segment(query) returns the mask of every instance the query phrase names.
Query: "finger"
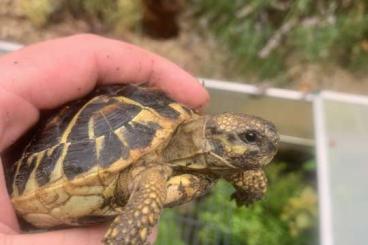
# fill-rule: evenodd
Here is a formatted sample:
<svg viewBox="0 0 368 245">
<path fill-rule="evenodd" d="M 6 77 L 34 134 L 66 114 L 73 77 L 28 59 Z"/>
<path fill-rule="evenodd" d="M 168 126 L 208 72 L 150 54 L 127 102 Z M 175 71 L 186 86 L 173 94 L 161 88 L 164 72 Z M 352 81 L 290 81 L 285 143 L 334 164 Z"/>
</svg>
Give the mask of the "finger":
<svg viewBox="0 0 368 245">
<path fill-rule="evenodd" d="M 146 82 L 163 90 L 174 99 L 193 107 L 203 106 L 208 100 L 208 94 L 197 81 L 197 80 L 179 68 L 174 64 L 156 55 L 127 43 L 91 35 L 84 34 L 37 44 L 25 48 L 0 58 L 0 103 L 1 107 L 0 116 L 0 126 L 3 130 L 0 134 L 0 150 L 4 149 L 37 120 L 38 116 L 38 109 L 44 109 L 53 108 L 86 94 L 93 89 L 97 83 L 105 84 L 129 82 L 139 83 Z M 7 128 L 6 133 L 3 128 Z"/>
<path fill-rule="evenodd" d="M 151 241 L 151 244 L 155 244 L 154 243 L 157 239 L 158 227 L 156 226 L 155 225 L 152 229 L 151 233 L 150 234 L 147 239 L 150 243 Z"/>
<path fill-rule="evenodd" d="M 31 244 L 46 245 L 50 244 L 57 245 L 76 245 L 74 244 L 83 245 L 100 245 L 105 232 L 106 232 L 107 228 L 106 226 L 100 226 L 98 227 L 79 228 L 64 230 L 54 231 L 50 232 L 29 234 L 13 235 L 0 235 L 0 244 Z M 156 227 L 154 230 L 154 235 L 149 236 L 148 240 L 153 244 L 156 239 Z"/>
<path fill-rule="evenodd" d="M 176 99 L 191 106 L 196 107 L 206 102 L 208 95 L 197 80 L 172 63 L 156 55 L 135 46 L 122 42 L 91 35 L 83 34 L 61 39 L 35 44 L 13 53 L 0 59 L 0 72 L 3 81 L 1 87 L 15 93 L 30 102 L 38 108 L 51 108 L 81 96 L 85 94 L 95 86 L 97 80 L 102 83 L 131 82 L 148 82 L 161 88 Z M 185 97 L 183 94 L 185 89 Z"/>
<path fill-rule="evenodd" d="M 0 232 L 9 234 L 13 233 L 19 229 L 15 213 L 10 200 L 6 187 L 5 178 L 2 163 L 0 157 L 0 206 L 1 204 L 0 213 Z"/>
<path fill-rule="evenodd" d="M 32 125 L 38 120 L 39 112 L 32 104 L 27 101 L 16 95 L 1 89 L 0 86 L 0 154 L 5 149 L 16 141 L 21 134 L 22 134 Z"/>
<path fill-rule="evenodd" d="M 0 244 L 31 244 L 46 245 L 50 244 L 57 245 L 72 245 L 76 244 L 81 245 L 92 245 L 96 244 L 101 245 L 101 241 L 105 232 L 106 228 L 102 227 L 95 227 L 91 228 L 90 227 L 86 228 L 79 228 L 64 230 L 40 233 L 25 234 L 9 235 L 0 235 Z"/>
</svg>

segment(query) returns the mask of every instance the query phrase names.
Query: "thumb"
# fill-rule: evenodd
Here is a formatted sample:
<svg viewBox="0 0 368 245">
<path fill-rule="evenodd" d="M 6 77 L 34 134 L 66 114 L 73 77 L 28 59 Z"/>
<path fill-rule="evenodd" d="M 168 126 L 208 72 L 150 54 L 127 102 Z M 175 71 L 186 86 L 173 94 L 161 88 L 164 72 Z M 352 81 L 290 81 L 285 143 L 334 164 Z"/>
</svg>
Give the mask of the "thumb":
<svg viewBox="0 0 368 245">
<path fill-rule="evenodd" d="M 96 244 L 101 245 L 101 241 L 106 230 L 106 227 L 98 226 L 99 227 L 78 228 L 63 230 L 54 231 L 42 233 L 15 234 L 0 234 L 0 245 L 18 245 L 28 244 L 47 245 L 51 244 L 56 245 L 72 245 L 76 244 L 81 245 L 92 245 Z"/>
<path fill-rule="evenodd" d="M 28 244 L 47 245 L 51 244 L 56 245 L 76 245 L 74 244 L 83 245 L 101 245 L 103 237 L 107 229 L 106 224 L 101 226 L 90 227 L 84 228 L 78 228 L 62 230 L 47 232 L 43 233 L 21 234 L 0 234 L 0 245 L 19 245 Z M 152 231 L 151 235 L 147 238 L 153 245 L 157 235 L 157 230 L 155 226 Z"/>
</svg>

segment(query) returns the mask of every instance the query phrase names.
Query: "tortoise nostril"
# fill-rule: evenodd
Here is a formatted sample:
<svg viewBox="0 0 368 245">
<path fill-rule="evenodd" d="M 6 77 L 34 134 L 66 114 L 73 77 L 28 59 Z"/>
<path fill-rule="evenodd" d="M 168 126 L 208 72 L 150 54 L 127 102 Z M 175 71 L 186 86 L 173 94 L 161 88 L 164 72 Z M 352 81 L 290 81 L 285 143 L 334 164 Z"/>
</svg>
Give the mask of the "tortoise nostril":
<svg viewBox="0 0 368 245">
<path fill-rule="evenodd" d="M 237 139 L 234 134 L 229 134 L 228 133 L 227 138 L 230 143 L 234 143 Z"/>
<path fill-rule="evenodd" d="M 259 152 L 258 150 L 257 150 L 253 150 L 249 152 L 249 155 L 255 156 L 260 153 Z"/>
</svg>

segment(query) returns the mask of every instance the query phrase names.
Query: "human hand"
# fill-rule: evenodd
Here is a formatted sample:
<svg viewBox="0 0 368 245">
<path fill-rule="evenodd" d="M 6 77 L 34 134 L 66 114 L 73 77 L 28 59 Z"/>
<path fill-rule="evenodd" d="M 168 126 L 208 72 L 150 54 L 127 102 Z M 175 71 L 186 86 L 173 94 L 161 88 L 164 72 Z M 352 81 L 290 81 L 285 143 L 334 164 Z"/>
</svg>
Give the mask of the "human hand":
<svg viewBox="0 0 368 245">
<path fill-rule="evenodd" d="M 35 44 L 7 55 L 0 57 L 0 152 L 2 153 L 33 125 L 37 122 L 41 110 L 55 108 L 67 102 L 88 94 L 96 85 L 127 82 L 138 83 L 146 82 L 150 85 L 161 89 L 174 99 L 192 107 L 198 107 L 204 105 L 208 100 L 208 94 L 194 78 L 173 64 L 162 58 L 132 45 L 125 43 L 88 34 L 84 34 Z M 101 226 L 72 229 L 31 234 L 21 234 L 6 188 L 3 170 L 0 166 L 0 244 L 24 244 L 28 243 L 45 244 L 100 244 L 107 227 Z M 151 241 L 155 239 L 151 235 Z"/>
</svg>

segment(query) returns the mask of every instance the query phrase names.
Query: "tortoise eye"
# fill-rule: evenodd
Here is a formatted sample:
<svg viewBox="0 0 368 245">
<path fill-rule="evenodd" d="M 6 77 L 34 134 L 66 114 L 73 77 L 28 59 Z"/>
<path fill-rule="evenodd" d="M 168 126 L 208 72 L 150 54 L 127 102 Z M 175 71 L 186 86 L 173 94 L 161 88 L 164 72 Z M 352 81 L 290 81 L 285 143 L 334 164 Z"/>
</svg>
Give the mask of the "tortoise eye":
<svg viewBox="0 0 368 245">
<path fill-rule="evenodd" d="M 252 143 L 256 142 L 257 138 L 257 133 L 253 131 L 248 131 L 239 135 L 241 139 L 242 140 L 247 143 Z"/>
</svg>

